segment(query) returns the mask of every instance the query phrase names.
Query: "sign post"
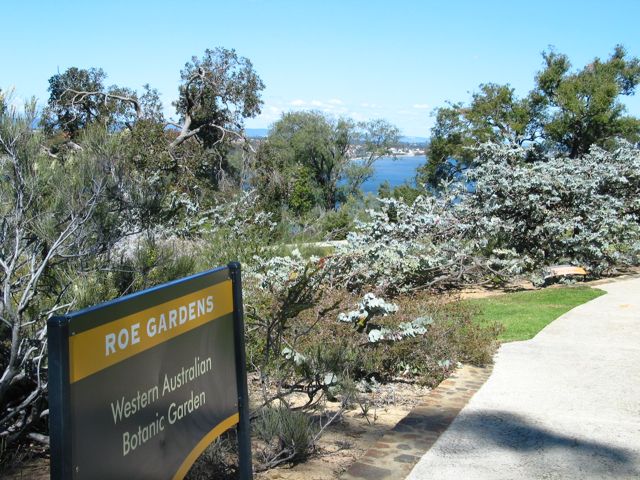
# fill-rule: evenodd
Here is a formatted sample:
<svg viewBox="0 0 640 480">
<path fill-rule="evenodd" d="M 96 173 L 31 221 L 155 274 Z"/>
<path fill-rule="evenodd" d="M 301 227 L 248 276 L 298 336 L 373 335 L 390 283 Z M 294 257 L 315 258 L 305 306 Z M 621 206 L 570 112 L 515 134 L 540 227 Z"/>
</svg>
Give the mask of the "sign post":
<svg viewBox="0 0 640 480">
<path fill-rule="evenodd" d="M 242 294 L 241 267 L 238 262 L 233 262 L 228 265 L 233 285 L 234 323 L 234 332 L 236 359 L 236 366 L 241 365 L 243 368 L 237 368 L 236 373 L 238 396 L 238 407 L 240 416 L 237 430 L 238 440 L 239 471 L 241 479 L 248 479 L 252 478 L 251 445 L 250 432 L 249 405 L 249 401 L 246 376 L 246 356 L 244 342 L 244 316 Z"/>
<path fill-rule="evenodd" d="M 245 359 L 242 295 L 240 264 L 233 264 L 172 282 L 61 317 L 54 317 L 48 323 L 50 427 L 51 439 L 51 479 L 183 478 L 198 457 L 212 441 L 234 425 L 238 425 L 240 475 L 243 480 L 252 478 L 251 453 Z"/>
</svg>

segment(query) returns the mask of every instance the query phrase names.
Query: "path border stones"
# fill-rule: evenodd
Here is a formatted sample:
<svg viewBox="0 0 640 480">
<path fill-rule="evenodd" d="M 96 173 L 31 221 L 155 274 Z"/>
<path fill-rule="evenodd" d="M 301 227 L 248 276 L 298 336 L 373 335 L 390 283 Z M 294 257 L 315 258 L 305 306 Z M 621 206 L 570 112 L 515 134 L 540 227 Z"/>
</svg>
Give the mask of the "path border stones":
<svg viewBox="0 0 640 480">
<path fill-rule="evenodd" d="M 441 434 L 449 427 L 460 411 L 464 407 L 490 376 L 493 366 L 479 367 L 464 365 L 450 377 L 442 382 L 426 396 L 422 403 L 413 408 L 411 412 L 381 438 L 340 477 L 343 480 L 380 480 L 403 479 L 408 475 L 424 453 L 433 445 Z"/>
</svg>

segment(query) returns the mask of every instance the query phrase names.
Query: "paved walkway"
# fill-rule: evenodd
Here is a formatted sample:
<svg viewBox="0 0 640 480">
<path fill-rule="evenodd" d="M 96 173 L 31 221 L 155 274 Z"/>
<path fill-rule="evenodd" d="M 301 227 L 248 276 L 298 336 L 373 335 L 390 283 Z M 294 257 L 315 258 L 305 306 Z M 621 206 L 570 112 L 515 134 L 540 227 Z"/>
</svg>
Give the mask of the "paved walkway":
<svg viewBox="0 0 640 480">
<path fill-rule="evenodd" d="M 633 479 L 640 479 L 640 278 L 599 285 L 607 294 L 574 309 L 550 324 L 532 340 L 505 344 L 499 350 L 492 375 L 422 458 L 406 480 L 447 479 Z"/>
</svg>

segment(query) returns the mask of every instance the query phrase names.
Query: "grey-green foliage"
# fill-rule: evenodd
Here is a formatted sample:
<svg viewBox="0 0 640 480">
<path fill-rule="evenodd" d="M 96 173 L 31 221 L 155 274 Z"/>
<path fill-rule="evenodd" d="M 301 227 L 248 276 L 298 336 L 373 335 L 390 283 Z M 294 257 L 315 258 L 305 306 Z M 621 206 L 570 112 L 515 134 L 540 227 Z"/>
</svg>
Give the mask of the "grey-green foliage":
<svg viewBox="0 0 640 480">
<path fill-rule="evenodd" d="M 434 322 L 431 317 L 421 317 L 409 322 L 401 322 L 396 328 L 384 327 L 370 323 L 370 320 L 377 316 L 385 316 L 397 313 L 399 308 L 396 304 L 386 301 L 382 298 L 378 297 L 371 293 L 367 293 L 359 303 L 359 309 L 347 312 L 338 314 L 338 322 L 352 323 L 359 332 L 366 332 L 368 343 L 376 343 L 383 340 L 396 341 L 409 337 L 414 337 L 420 335 L 424 335 L 427 331 L 427 327 Z"/>
<path fill-rule="evenodd" d="M 585 267 L 593 273 L 603 273 L 621 265 L 633 264 L 637 259 L 640 237 L 640 150 L 629 143 L 623 142 L 609 152 L 593 146 L 589 153 L 577 158 L 549 158 L 543 162 L 529 164 L 523 160 L 527 154 L 524 149 L 509 149 L 495 145 L 484 145 L 478 154 L 482 159 L 478 167 L 470 170 L 466 178 L 475 185 L 473 192 L 466 195 L 458 210 L 461 218 L 477 217 L 468 230 L 472 236 L 482 239 L 485 251 L 508 247 L 535 265 L 567 262 Z"/>
<path fill-rule="evenodd" d="M 407 338 L 411 338 L 425 334 L 429 325 L 433 324 L 433 319 L 430 317 L 419 317 L 410 322 L 401 322 L 396 329 L 385 327 L 371 329 L 368 334 L 368 339 L 370 343 L 376 343 L 383 340 L 392 341 L 398 341 Z"/>
<path fill-rule="evenodd" d="M 106 74 L 101 68 L 84 69 L 71 67 L 61 73 L 54 74 L 49 80 L 49 99 L 41 121 L 47 132 L 62 132 L 70 138 L 75 139 L 87 127 L 98 124 L 112 131 L 120 129 L 132 124 L 140 116 L 161 118 L 158 93 L 145 85 L 145 92 L 138 100 L 138 94 L 131 89 L 114 85 L 105 86 Z"/>
<path fill-rule="evenodd" d="M 385 316 L 394 313 L 398 311 L 398 306 L 374 295 L 373 293 L 367 293 L 360 302 L 358 310 L 349 311 L 348 313 L 340 313 L 338 316 L 338 321 L 348 323 L 352 323 L 358 331 L 363 331 L 367 326 L 370 320 L 374 317 L 380 315 Z"/>
<path fill-rule="evenodd" d="M 456 208 L 455 194 L 448 192 L 439 197 L 419 196 L 410 206 L 396 199 L 380 199 L 380 208 L 369 210 L 370 220 L 356 223 L 356 229 L 347 236 L 347 245 L 338 247 L 337 254 L 331 258 L 331 264 L 341 279 L 350 289 L 359 290 L 372 287 L 388 293 L 407 291 L 415 287 L 442 287 L 473 281 L 480 273 L 480 268 L 474 256 L 475 243 L 467 237 L 464 228 L 457 220 L 454 213 Z"/>
<path fill-rule="evenodd" d="M 238 188 L 245 180 L 242 176 L 251 151 L 242 134 L 243 120 L 259 114 L 262 101 L 260 96 L 264 86 L 248 59 L 238 56 L 235 51 L 219 47 L 206 50 L 202 58 L 192 57 L 181 73 L 182 80 L 176 105 L 179 122 L 165 120 L 159 92 L 146 84 L 141 92 L 125 87 L 105 85 L 106 73 L 100 68 L 83 69 L 72 67 L 49 78 L 50 96 L 41 120 L 47 133 L 52 134 L 47 140 L 50 152 L 56 153 L 82 148 L 83 135 L 92 128 L 115 134 L 125 147 L 126 155 L 121 167 L 129 168 L 128 177 L 138 177 L 139 190 L 129 190 L 129 194 L 139 193 L 138 200 L 145 199 L 149 215 L 144 216 L 148 225 L 159 222 L 182 233 L 191 233 L 188 215 L 211 206 L 217 192 Z"/>
<path fill-rule="evenodd" d="M 179 98 L 174 104 L 183 124 L 183 133 L 185 128 L 196 135 L 206 148 L 212 148 L 222 141 L 228 132 L 241 130 L 245 118 L 254 117 L 260 113 L 262 104 L 261 93 L 265 87 L 263 82 L 254 70 L 251 61 L 244 57 L 238 56 L 235 50 L 217 47 L 213 49 L 206 49 L 201 59 L 194 55 L 181 72 L 182 83 L 179 88 Z"/>
<path fill-rule="evenodd" d="M 486 143 L 476 150 L 478 167 L 469 169 L 459 181 L 443 185 L 439 195 L 418 197 L 411 205 L 392 199 L 380 199 L 381 207 L 370 211 L 370 221 L 358 223 L 357 229 L 348 236 L 348 243 L 330 261 L 349 288 L 360 289 L 372 285 L 380 289 L 393 292 L 428 287 L 453 287 L 486 281 L 501 281 L 558 262 L 580 265 L 597 275 L 613 271 L 618 267 L 637 263 L 640 246 L 640 149 L 624 141 L 610 151 L 594 146 L 588 154 L 572 159 L 549 156 L 543 161 L 530 163 L 528 148 Z"/>
<path fill-rule="evenodd" d="M 9 98 L 0 95 L 0 217 L 0 371 L 0 434 L 9 444 L 29 433 L 38 420 L 47 386 L 45 373 L 46 321 L 51 315 L 68 311 L 76 303 L 73 293 L 69 288 L 77 271 L 91 264 L 92 259 L 118 239 L 122 233 L 107 194 L 114 169 L 109 157 L 103 152 L 85 149 L 62 160 L 44 149 L 43 133 L 33 128 L 37 110 L 34 101 L 27 103 L 23 111 L 15 108 Z"/>
<path fill-rule="evenodd" d="M 308 360 L 305 356 L 289 347 L 282 348 L 282 355 L 285 359 L 290 360 L 297 366 L 302 366 Z"/>
<path fill-rule="evenodd" d="M 203 268 L 209 268 L 213 265 L 225 264 L 231 261 L 239 261 L 245 264 L 255 263 L 254 256 L 263 255 L 268 252 L 268 247 L 272 243 L 275 233 L 276 224 L 273 220 L 273 215 L 264 211 L 259 208 L 259 200 L 256 195 L 255 191 L 237 192 L 233 198 L 224 201 L 209 209 L 201 212 L 196 217 L 198 222 L 192 226 L 192 230 L 198 232 L 203 244 L 202 251 Z"/>
<path fill-rule="evenodd" d="M 317 430 L 313 425 L 308 415 L 301 411 L 293 410 L 283 406 L 264 408 L 252 424 L 253 432 L 265 444 L 256 452 L 262 464 L 261 469 L 265 470 L 281 463 L 293 463 L 303 460 L 315 449 L 315 437 Z"/>
</svg>

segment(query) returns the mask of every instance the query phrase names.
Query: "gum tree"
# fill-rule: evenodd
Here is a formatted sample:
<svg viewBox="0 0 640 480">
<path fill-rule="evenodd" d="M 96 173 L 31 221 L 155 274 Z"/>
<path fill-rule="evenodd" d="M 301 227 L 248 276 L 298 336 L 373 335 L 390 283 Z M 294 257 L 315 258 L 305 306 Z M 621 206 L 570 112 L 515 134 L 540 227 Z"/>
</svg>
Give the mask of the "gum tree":
<svg viewBox="0 0 640 480">
<path fill-rule="evenodd" d="M 303 213 L 318 205 L 327 210 L 334 210 L 347 193 L 355 193 L 363 182 L 373 173 L 372 166 L 381 156 L 390 154 L 390 148 L 398 142 L 399 129 L 384 120 L 357 123 L 347 118 L 333 119 L 318 111 L 299 111 L 285 114 L 273 125 L 267 138 L 258 152 L 255 183 L 259 191 L 272 207 L 286 206 L 299 213 Z M 352 153 L 357 146 L 361 151 L 361 159 L 359 165 L 351 161 Z"/>
<path fill-rule="evenodd" d="M 607 60 L 596 58 L 582 69 L 573 71 L 568 57 L 553 50 L 543 52 L 543 69 L 535 76 L 535 88 L 525 97 L 519 99 L 510 85 L 482 84 L 469 103 L 452 103 L 435 111 L 436 120 L 427 149 L 428 162 L 419 170 L 419 180 L 435 186 L 442 179 L 450 178 L 468 167 L 477 159 L 474 149 L 483 143 L 488 142 L 514 147 L 528 146 L 528 162 L 545 158 L 546 154 L 576 158 L 587 153 L 593 145 L 610 149 L 617 137 L 633 142 L 640 140 L 640 120 L 627 114 L 620 100 L 622 96 L 633 95 L 640 78 L 640 59 L 629 58 L 623 47 L 617 46 Z"/>
</svg>

